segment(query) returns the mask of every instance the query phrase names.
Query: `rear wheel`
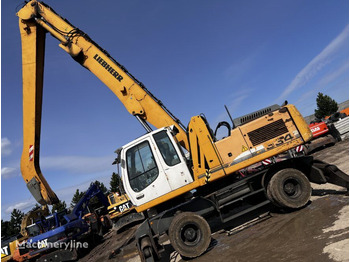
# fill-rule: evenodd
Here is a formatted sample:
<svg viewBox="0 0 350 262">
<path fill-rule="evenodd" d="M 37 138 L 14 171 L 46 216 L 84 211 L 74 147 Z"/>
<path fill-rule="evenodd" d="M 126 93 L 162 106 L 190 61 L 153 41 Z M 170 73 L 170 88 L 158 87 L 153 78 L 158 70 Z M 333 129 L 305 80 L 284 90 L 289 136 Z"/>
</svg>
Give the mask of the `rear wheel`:
<svg viewBox="0 0 350 262">
<path fill-rule="evenodd" d="M 307 204 L 311 196 L 311 186 L 309 181 L 307 177 L 300 171 L 296 169 L 291 168 L 287 168 L 279 171 L 272 177 L 267 187 L 267 195 L 273 203 L 277 206 L 294 209 L 301 208 Z"/>
<path fill-rule="evenodd" d="M 268 184 L 266 191 L 267 198 L 271 201 L 272 204 L 277 207 L 281 207 L 275 200 L 272 195 L 270 187 L 270 184 Z"/>
<path fill-rule="evenodd" d="M 211 231 L 209 226 L 206 220 L 202 217 L 196 214 L 189 212 L 184 212 L 175 216 L 169 228 L 169 235 L 170 241 L 175 250 L 181 255 L 185 257 L 191 258 L 198 257 L 206 251 L 209 246 L 211 239 Z"/>
</svg>

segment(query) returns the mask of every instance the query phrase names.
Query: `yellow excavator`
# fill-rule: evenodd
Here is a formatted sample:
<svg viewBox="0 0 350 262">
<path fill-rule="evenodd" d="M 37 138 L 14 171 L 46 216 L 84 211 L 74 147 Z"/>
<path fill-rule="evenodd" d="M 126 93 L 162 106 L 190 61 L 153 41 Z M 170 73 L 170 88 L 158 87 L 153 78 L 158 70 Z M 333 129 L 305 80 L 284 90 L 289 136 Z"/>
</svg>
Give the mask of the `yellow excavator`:
<svg viewBox="0 0 350 262">
<path fill-rule="evenodd" d="M 113 221 L 113 229 L 117 231 L 127 226 L 137 222 L 142 221 L 145 217 L 142 212 L 138 213 L 129 198 L 127 194 L 121 194 L 120 196 L 118 192 L 114 192 L 110 194 L 109 193 L 108 198 L 109 202 L 108 211 L 110 219 Z"/>
<path fill-rule="evenodd" d="M 220 122 L 214 133 L 203 115 L 193 116 L 187 126 L 183 125 L 148 89 L 85 33 L 54 12 L 52 8 L 41 2 L 31 0 L 18 13 L 22 43 L 23 71 L 24 116 L 30 123 L 24 122 L 25 135 L 24 148 L 21 163 L 23 176 L 28 187 L 39 203 L 53 203 L 58 199 L 44 179 L 38 165 L 41 105 L 43 75 L 45 34 L 49 33 L 59 41 L 59 46 L 69 54 L 74 60 L 97 76 L 119 99 L 130 113 L 138 119 L 148 133 L 117 150 L 117 161 L 121 168 L 121 174 L 125 191 L 138 212 L 145 212 L 147 217 L 136 232 L 135 237 L 139 253 L 142 261 L 153 261 L 159 259 L 163 250 L 159 240 L 162 235 L 167 234 L 174 249 L 182 256 L 192 258 L 201 255 L 209 246 L 211 233 L 207 218 L 218 215 L 223 223 L 258 209 L 271 203 L 283 209 L 295 209 L 303 207 L 308 203 L 311 193 L 310 182 L 321 183 L 331 182 L 348 188 L 348 176 L 332 165 L 307 157 L 291 157 L 279 162 L 271 161 L 271 165 L 252 172 L 247 171 L 250 166 L 287 152 L 313 138 L 311 132 L 303 118 L 294 105 L 271 106 L 235 119 L 231 118 L 232 126 L 227 122 Z M 227 127 L 227 137 L 217 140 L 216 131 L 222 127 Z M 149 123 L 158 129 L 152 130 Z"/>
<path fill-rule="evenodd" d="M 36 23 L 41 21 L 36 19 L 34 13 L 51 9 L 42 4 L 34 1 L 29 3 L 30 9 L 24 8 L 17 14 L 20 16 L 20 27 L 22 42 L 23 87 L 23 148 L 21 160 L 21 172 L 24 179 L 29 190 L 38 203 L 44 206 L 54 204 L 58 202 L 58 198 L 47 182 L 41 171 L 39 163 L 40 145 L 41 117 L 42 110 L 43 68 L 46 29 L 42 27 L 45 23 L 43 21 L 41 26 Z M 141 216 L 132 214 L 136 211 L 127 196 L 117 197 L 113 198 L 113 194 L 108 197 L 111 205 L 109 209 L 113 220 L 118 221 L 116 228 L 118 229 L 123 226 L 122 221 L 126 223 L 141 219 Z M 29 212 L 24 218 L 21 231 L 25 232 L 25 228 L 29 225 L 27 222 L 36 216 L 37 212 Z M 60 45 L 71 52 L 77 47 L 67 42 L 67 45 Z M 117 72 L 107 68 L 110 76 L 118 78 Z M 49 16 L 55 12 L 47 12 L 48 17 L 44 20 L 49 19 Z M 116 210 L 123 207 L 122 213 Z M 124 218 L 128 213 L 130 213 L 130 217 Z M 100 60 L 103 58 L 94 58 Z M 54 23 L 59 22 L 57 19 Z"/>
<path fill-rule="evenodd" d="M 21 162 L 21 172 L 29 190 L 38 202 L 43 205 L 56 203 L 59 199 L 50 187 L 42 174 L 39 164 L 40 137 L 41 121 L 45 40 L 47 31 L 60 41 L 59 46 L 72 56 L 74 60 L 89 70 L 105 83 L 122 102 L 130 113 L 136 117 L 143 125 L 148 126 L 146 120 L 157 127 L 169 126 L 175 124 L 179 130 L 183 130 L 179 121 L 170 113 L 163 114 L 168 111 L 154 96 L 121 65 L 111 58 L 109 54 L 92 41 L 87 35 L 54 12 L 50 7 L 43 3 L 36 1 L 30 1 L 18 12 L 22 46 L 23 99 L 23 148 Z M 182 131 L 178 136 L 181 143 L 188 148 L 186 132 Z"/>
<path fill-rule="evenodd" d="M 12 236 L 12 237 L 1 239 L 1 262 L 12 261 L 13 261 L 13 255 L 17 247 L 18 243 L 22 241 L 24 238 L 25 237 L 19 238 L 16 236 Z"/>
<path fill-rule="evenodd" d="M 49 216 L 50 212 L 47 205 L 42 205 L 44 206 L 39 207 L 34 210 L 32 210 L 25 214 L 21 222 L 20 233 L 18 236 L 13 236 L 7 239 L 1 240 L 1 251 L 2 249 L 1 258 L 1 262 L 9 261 L 13 261 L 14 260 L 13 256 L 18 244 L 23 242 L 27 240 L 29 236 L 27 229 L 27 227 L 42 217 Z"/>
</svg>

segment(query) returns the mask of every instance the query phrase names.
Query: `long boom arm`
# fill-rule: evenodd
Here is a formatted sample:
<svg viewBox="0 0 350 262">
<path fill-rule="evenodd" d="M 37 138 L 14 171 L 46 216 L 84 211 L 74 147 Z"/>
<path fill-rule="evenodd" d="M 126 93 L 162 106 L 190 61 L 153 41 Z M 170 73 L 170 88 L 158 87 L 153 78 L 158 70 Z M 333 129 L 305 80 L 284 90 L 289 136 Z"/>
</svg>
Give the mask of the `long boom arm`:
<svg viewBox="0 0 350 262">
<path fill-rule="evenodd" d="M 37 201 L 41 204 L 53 204 L 59 200 L 48 184 L 41 172 L 39 164 L 40 137 L 42 101 L 45 35 L 47 31 L 61 42 L 59 46 L 71 55 L 73 59 L 93 73 L 119 98 L 130 114 L 134 115 L 143 125 L 147 129 L 149 129 L 148 122 L 157 128 L 174 125 L 179 131 L 176 137 L 180 144 L 189 151 L 189 145 L 185 126 L 139 81 L 97 44 L 86 34 L 55 13 L 49 6 L 35 0 L 31 0 L 18 13 L 22 45 L 23 95 L 23 149 L 21 161 L 21 171 L 28 188 Z"/>
</svg>

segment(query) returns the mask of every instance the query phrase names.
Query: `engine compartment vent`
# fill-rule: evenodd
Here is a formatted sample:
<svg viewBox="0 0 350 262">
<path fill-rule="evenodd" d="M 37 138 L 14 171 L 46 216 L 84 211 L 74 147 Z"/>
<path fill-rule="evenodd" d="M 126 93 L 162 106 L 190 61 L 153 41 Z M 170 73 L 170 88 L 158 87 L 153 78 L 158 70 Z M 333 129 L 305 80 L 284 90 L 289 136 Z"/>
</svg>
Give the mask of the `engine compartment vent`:
<svg viewBox="0 0 350 262">
<path fill-rule="evenodd" d="M 278 120 L 262 127 L 254 130 L 248 133 L 248 136 L 250 140 L 253 145 L 254 146 L 258 145 L 276 137 L 278 137 L 288 132 L 288 129 L 285 124 L 282 118 Z"/>
<path fill-rule="evenodd" d="M 235 119 L 233 120 L 234 124 L 236 127 L 247 123 L 252 121 L 278 109 L 280 108 L 280 106 L 276 104 L 271 106 L 270 106 L 254 112 Z"/>
</svg>

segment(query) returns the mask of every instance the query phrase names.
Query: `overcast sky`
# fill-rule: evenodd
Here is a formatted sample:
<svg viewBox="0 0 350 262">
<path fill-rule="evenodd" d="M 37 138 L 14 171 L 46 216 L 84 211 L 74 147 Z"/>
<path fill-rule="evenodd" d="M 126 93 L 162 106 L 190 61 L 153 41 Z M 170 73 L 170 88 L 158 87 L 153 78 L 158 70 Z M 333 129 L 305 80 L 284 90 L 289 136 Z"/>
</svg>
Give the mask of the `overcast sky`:
<svg viewBox="0 0 350 262">
<path fill-rule="evenodd" d="M 285 100 L 296 105 L 304 116 L 314 113 L 316 94 L 321 91 L 341 103 L 349 98 L 349 53 L 348 0 L 329 1 L 268 0 L 236 1 L 205 1 L 201 0 L 185 1 L 82 1 L 45 1 L 57 12 L 86 33 L 142 82 L 186 125 L 192 116 L 204 113 L 214 129 L 218 121 L 229 121 L 224 108 L 226 104 L 234 118 L 276 103 L 281 104 Z M 111 175 L 115 168 L 112 164 L 116 149 L 143 134 L 144 130 L 133 116 L 129 115 L 118 99 L 91 73 L 78 64 L 58 46 L 58 42 L 47 34 L 44 86 L 41 149 L 41 169 L 48 182 L 60 198 L 69 204 L 76 188 L 86 189 L 91 181 L 98 179 L 108 186 Z M 22 148 L 22 97 L 21 46 L 16 9 L 24 1 L 2 1 L 1 84 L 1 202 L 2 219 L 8 219 L 13 208 L 18 208 L 25 212 L 35 204 L 21 176 L 19 167 Z"/>
</svg>

